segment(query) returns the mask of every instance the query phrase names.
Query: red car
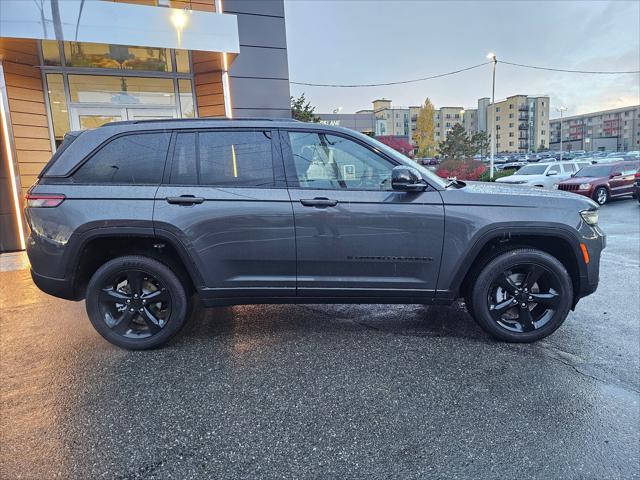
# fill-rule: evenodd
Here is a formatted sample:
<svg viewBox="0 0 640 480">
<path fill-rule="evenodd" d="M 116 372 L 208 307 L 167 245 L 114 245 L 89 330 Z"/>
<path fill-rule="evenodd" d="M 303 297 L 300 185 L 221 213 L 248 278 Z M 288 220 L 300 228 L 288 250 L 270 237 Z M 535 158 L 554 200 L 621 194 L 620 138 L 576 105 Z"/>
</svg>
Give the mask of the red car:
<svg viewBox="0 0 640 480">
<path fill-rule="evenodd" d="M 595 164 L 584 167 L 577 172 L 570 178 L 556 185 L 559 190 L 568 191 L 590 197 L 599 204 L 603 205 L 611 198 L 615 198 L 628 195 L 635 196 L 634 181 L 635 183 L 635 174 L 640 170 L 640 162 L 636 161 L 621 162 L 602 164 Z"/>
</svg>

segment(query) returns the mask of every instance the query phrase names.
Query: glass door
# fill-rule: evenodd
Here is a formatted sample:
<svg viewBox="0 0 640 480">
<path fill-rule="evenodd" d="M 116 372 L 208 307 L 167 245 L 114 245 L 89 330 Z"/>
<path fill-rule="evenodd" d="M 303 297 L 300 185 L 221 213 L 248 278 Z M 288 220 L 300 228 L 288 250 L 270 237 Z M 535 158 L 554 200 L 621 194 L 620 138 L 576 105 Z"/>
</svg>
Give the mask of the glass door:
<svg viewBox="0 0 640 480">
<path fill-rule="evenodd" d="M 176 109 L 170 108 L 138 108 L 116 107 L 71 107 L 72 130 L 79 130 L 96 128 L 106 123 L 124 120 L 142 120 L 165 119 L 177 118 L 177 113 Z"/>
<path fill-rule="evenodd" d="M 118 107 L 71 107 L 71 126 L 72 130 L 80 130 L 96 128 L 106 123 L 111 122 L 119 121 L 128 119 L 126 109 Z"/>
</svg>

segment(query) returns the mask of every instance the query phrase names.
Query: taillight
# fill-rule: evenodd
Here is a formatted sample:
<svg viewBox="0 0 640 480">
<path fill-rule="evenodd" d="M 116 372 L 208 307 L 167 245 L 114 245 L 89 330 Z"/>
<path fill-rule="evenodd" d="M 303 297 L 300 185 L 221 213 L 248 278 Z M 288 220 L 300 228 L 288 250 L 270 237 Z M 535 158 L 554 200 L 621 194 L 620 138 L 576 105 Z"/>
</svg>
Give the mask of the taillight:
<svg viewBox="0 0 640 480">
<path fill-rule="evenodd" d="M 26 202 L 26 206 L 30 208 L 50 208 L 59 206 L 66 198 L 63 194 L 38 194 L 28 193 L 25 197 Z"/>
<path fill-rule="evenodd" d="M 640 171 L 639 171 L 635 173 L 635 179 L 640 179 Z"/>
</svg>

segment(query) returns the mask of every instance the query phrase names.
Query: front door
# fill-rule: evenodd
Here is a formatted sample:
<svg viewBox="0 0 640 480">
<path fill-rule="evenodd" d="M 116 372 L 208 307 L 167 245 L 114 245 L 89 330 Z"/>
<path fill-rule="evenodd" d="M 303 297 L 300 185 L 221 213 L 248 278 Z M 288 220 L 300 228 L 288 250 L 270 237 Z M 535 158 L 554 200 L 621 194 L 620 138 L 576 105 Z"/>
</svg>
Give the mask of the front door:
<svg viewBox="0 0 640 480">
<path fill-rule="evenodd" d="M 413 193 L 396 191 L 391 188 L 391 172 L 395 162 L 380 152 L 352 137 L 321 132 L 292 130 L 281 134 L 288 183 L 295 218 L 298 296 L 359 297 L 399 297 L 430 298 L 435 292 L 443 242 L 444 226 L 443 204 L 439 192 L 431 188 L 423 192 Z"/>
<path fill-rule="evenodd" d="M 252 298 L 282 296 L 295 297 L 296 269 L 295 233 L 291 204 L 284 179 L 284 171 L 278 143 L 271 140 L 278 133 L 265 130 L 220 130 L 181 131 L 175 134 L 170 149 L 170 160 L 165 168 L 164 181 L 156 193 L 154 216 L 154 226 L 159 236 L 168 235 L 178 239 L 190 254 L 192 262 L 201 273 L 203 286 L 200 293 L 207 299 L 238 297 Z"/>
</svg>

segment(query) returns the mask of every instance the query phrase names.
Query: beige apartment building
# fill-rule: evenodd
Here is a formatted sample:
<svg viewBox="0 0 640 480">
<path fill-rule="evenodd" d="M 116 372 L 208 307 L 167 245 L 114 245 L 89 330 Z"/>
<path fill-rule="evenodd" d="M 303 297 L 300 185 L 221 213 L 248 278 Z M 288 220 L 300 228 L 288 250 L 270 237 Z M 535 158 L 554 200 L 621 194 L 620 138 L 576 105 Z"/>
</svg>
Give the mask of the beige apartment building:
<svg viewBox="0 0 640 480">
<path fill-rule="evenodd" d="M 539 96 L 515 95 L 503 100 L 489 105 L 487 109 L 487 132 L 492 132 L 495 124 L 496 137 L 495 139 L 497 152 L 513 153 L 518 152 L 523 153 L 549 149 L 550 132 L 549 121 L 549 96 Z"/>
<path fill-rule="evenodd" d="M 459 123 L 463 126 L 466 132 L 470 137 L 478 132 L 477 113 L 477 109 L 466 109 L 462 107 L 443 107 L 434 111 L 434 139 L 438 142 L 446 140 L 448 134 L 455 124 Z M 413 138 L 417 125 L 417 118 L 422 108 L 421 106 L 414 106 L 409 107 L 411 140 L 413 143 Z"/>
<path fill-rule="evenodd" d="M 410 118 L 410 109 L 407 107 L 392 107 L 392 101 L 385 99 L 378 99 L 373 101 L 373 109 L 375 125 L 375 136 L 404 136 L 411 137 Z"/>
</svg>

